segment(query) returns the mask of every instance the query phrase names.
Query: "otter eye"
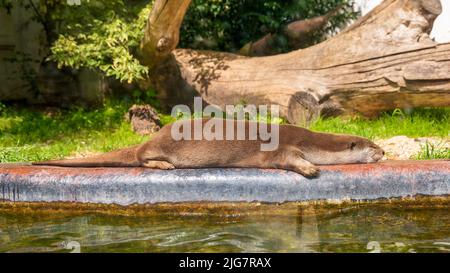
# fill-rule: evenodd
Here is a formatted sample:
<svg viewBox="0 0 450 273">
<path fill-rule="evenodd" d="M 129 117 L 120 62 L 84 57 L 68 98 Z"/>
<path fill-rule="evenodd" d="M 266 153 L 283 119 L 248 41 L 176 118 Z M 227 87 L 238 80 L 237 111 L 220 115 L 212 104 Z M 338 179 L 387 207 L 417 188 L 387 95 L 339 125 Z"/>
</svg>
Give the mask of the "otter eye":
<svg viewBox="0 0 450 273">
<path fill-rule="evenodd" d="M 355 141 L 354 143 L 353 141 L 350 145 L 350 149 L 353 150 L 356 145 Z"/>
</svg>

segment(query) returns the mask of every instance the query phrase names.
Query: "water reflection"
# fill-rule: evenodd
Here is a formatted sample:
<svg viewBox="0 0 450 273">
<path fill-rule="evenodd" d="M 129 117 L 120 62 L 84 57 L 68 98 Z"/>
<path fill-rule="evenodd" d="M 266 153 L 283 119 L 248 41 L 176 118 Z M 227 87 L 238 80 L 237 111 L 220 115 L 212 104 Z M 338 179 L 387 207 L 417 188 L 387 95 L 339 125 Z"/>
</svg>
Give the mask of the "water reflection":
<svg viewBox="0 0 450 273">
<path fill-rule="evenodd" d="M 6 252 L 98 252 L 370 252 L 450 252 L 450 217 L 447 209 L 386 209 L 375 206 L 351 207 L 331 213 L 316 214 L 314 206 L 306 207 L 298 207 L 297 215 L 285 216 L 254 216 L 250 217 L 188 216 L 130 217 L 88 214 L 79 216 L 44 216 L 0 214 L 0 252 Z"/>
</svg>

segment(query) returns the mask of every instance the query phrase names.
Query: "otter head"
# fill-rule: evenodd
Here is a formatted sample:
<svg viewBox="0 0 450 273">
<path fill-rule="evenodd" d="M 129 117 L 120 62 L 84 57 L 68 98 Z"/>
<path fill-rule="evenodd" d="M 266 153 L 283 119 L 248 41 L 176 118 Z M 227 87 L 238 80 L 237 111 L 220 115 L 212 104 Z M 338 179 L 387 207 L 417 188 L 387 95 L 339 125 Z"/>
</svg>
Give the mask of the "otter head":
<svg viewBox="0 0 450 273">
<path fill-rule="evenodd" d="M 348 147 L 348 156 L 351 162 L 348 163 L 372 163 L 377 162 L 382 159 L 385 153 L 384 150 L 370 140 L 363 138 L 354 136 L 350 136 Z"/>
<path fill-rule="evenodd" d="M 307 160 L 314 164 L 320 165 L 339 164 L 366 163 L 373 163 L 382 159 L 385 153 L 380 147 L 371 141 L 362 137 L 347 135 L 319 134 L 314 137 L 313 145 L 304 152 L 305 158 Z"/>
</svg>

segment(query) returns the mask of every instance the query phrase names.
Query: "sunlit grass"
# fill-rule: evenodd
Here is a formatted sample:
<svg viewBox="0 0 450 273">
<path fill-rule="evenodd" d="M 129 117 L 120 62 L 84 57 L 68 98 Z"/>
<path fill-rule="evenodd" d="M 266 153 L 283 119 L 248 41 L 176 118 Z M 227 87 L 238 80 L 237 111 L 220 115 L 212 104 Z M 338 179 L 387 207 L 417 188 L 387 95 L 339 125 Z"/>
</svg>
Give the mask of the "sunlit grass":
<svg viewBox="0 0 450 273">
<path fill-rule="evenodd" d="M 444 142 L 433 145 L 432 143 L 426 142 L 422 147 L 420 152 L 417 156 L 417 159 L 450 159 L 450 149 L 449 149 L 445 146 Z"/>
<path fill-rule="evenodd" d="M 0 116 L 0 162 L 16 162 L 35 161 L 62 158 L 79 153 L 90 152 L 104 152 L 131 145 L 145 141 L 149 137 L 143 137 L 132 132 L 129 123 L 124 119 L 124 115 L 128 109 L 128 105 L 122 104 L 106 104 L 104 107 L 90 111 L 79 108 L 68 111 L 58 111 L 49 115 L 43 112 L 32 111 L 28 110 L 4 109 Z"/>
<path fill-rule="evenodd" d="M 429 136 L 444 137 L 448 137 L 450 132 L 450 108 L 443 108 L 439 109 L 415 109 L 411 114 L 406 114 L 399 110 L 383 113 L 378 119 L 369 120 L 362 118 L 354 118 L 352 119 L 339 117 L 326 119 L 320 119 L 311 125 L 310 129 L 317 131 L 357 135 L 372 139 L 379 138 L 389 138 L 398 135 L 404 135 L 410 137 L 425 137 Z"/>
<path fill-rule="evenodd" d="M 59 110 L 51 112 L 37 111 L 4 106 L 0 104 L 0 162 L 27 162 L 62 158 L 78 154 L 92 152 L 105 152 L 132 145 L 146 141 L 149 137 L 141 136 L 132 132 L 130 124 L 125 120 L 124 116 L 132 103 L 112 101 L 97 109 L 89 110 L 78 108 L 67 110 Z M 358 135 L 372 139 L 377 138 L 387 138 L 397 135 L 405 135 L 411 137 L 424 137 L 428 136 L 443 137 L 448 137 L 450 129 L 450 108 L 444 109 L 419 109 L 410 114 L 397 111 L 382 114 L 378 119 L 368 120 L 361 118 L 340 118 L 320 119 L 312 124 L 309 128 L 316 131 L 351 134 Z M 448 150 L 443 150 L 438 147 L 430 148 L 423 151 L 419 158 L 448 158 Z M 160 115 L 163 125 L 175 120 L 169 115 Z"/>
</svg>

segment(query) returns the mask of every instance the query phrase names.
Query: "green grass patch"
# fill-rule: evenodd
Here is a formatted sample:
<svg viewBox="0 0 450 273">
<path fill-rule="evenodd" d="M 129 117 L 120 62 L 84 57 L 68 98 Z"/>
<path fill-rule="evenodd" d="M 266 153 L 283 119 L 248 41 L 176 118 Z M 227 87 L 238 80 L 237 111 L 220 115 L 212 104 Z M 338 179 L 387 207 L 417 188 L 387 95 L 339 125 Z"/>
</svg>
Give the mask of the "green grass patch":
<svg viewBox="0 0 450 273">
<path fill-rule="evenodd" d="M 383 113 L 377 119 L 369 120 L 362 118 L 346 118 L 340 117 L 325 119 L 319 119 L 310 126 L 310 129 L 317 131 L 335 133 L 350 134 L 357 135 L 371 139 L 382 138 L 389 138 L 398 135 L 404 135 L 410 137 L 428 137 L 432 136 L 439 137 L 448 137 L 450 130 L 450 108 L 430 108 L 428 109 L 416 109 L 411 113 L 407 114 L 400 110 Z"/>
<path fill-rule="evenodd" d="M 79 108 L 64 111 L 60 110 L 53 112 L 34 111 L 25 109 L 3 108 L 0 114 L 0 162 L 19 162 L 57 159 L 84 152 L 105 152 L 145 141 L 149 137 L 143 137 L 132 132 L 130 125 L 123 117 L 130 105 L 123 103 L 107 103 L 103 107 L 93 110 L 86 110 Z"/>
<path fill-rule="evenodd" d="M 131 131 L 131 127 L 124 117 L 132 103 L 109 101 L 101 108 L 90 110 L 75 108 L 70 110 L 42 111 L 9 107 L 0 104 L 0 162 L 25 162 L 58 159 L 76 154 L 90 152 L 105 152 L 147 141 L 149 137 L 140 136 Z M 405 114 L 399 110 L 382 114 L 378 119 L 370 120 L 359 118 L 348 119 L 344 118 L 319 119 L 310 126 L 312 130 L 325 132 L 342 133 L 358 135 L 372 139 L 377 138 L 386 138 L 398 135 L 405 135 L 411 137 L 424 137 L 429 136 L 448 137 L 450 129 L 450 108 L 442 109 L 424 109 L 416 110 L 410 114 Z M 438 147 L 428 147 L 428 150 L 424 150 L 420 158 L 449 158 L 448 150 L 441 151 Z M 169 115 L 160 115 L 163 125 L 175 120 Z"/>
<path fill-rule="evenodd" d="M 444 142 L 434 145 L 432 143 L 426 142 L 422 147 L 420 152 L 417 156 L 417 159 L 425 160 L 426 159 L 450 159 L 450 149 L 449 149 L 445 146 Z"/>
</svg>

